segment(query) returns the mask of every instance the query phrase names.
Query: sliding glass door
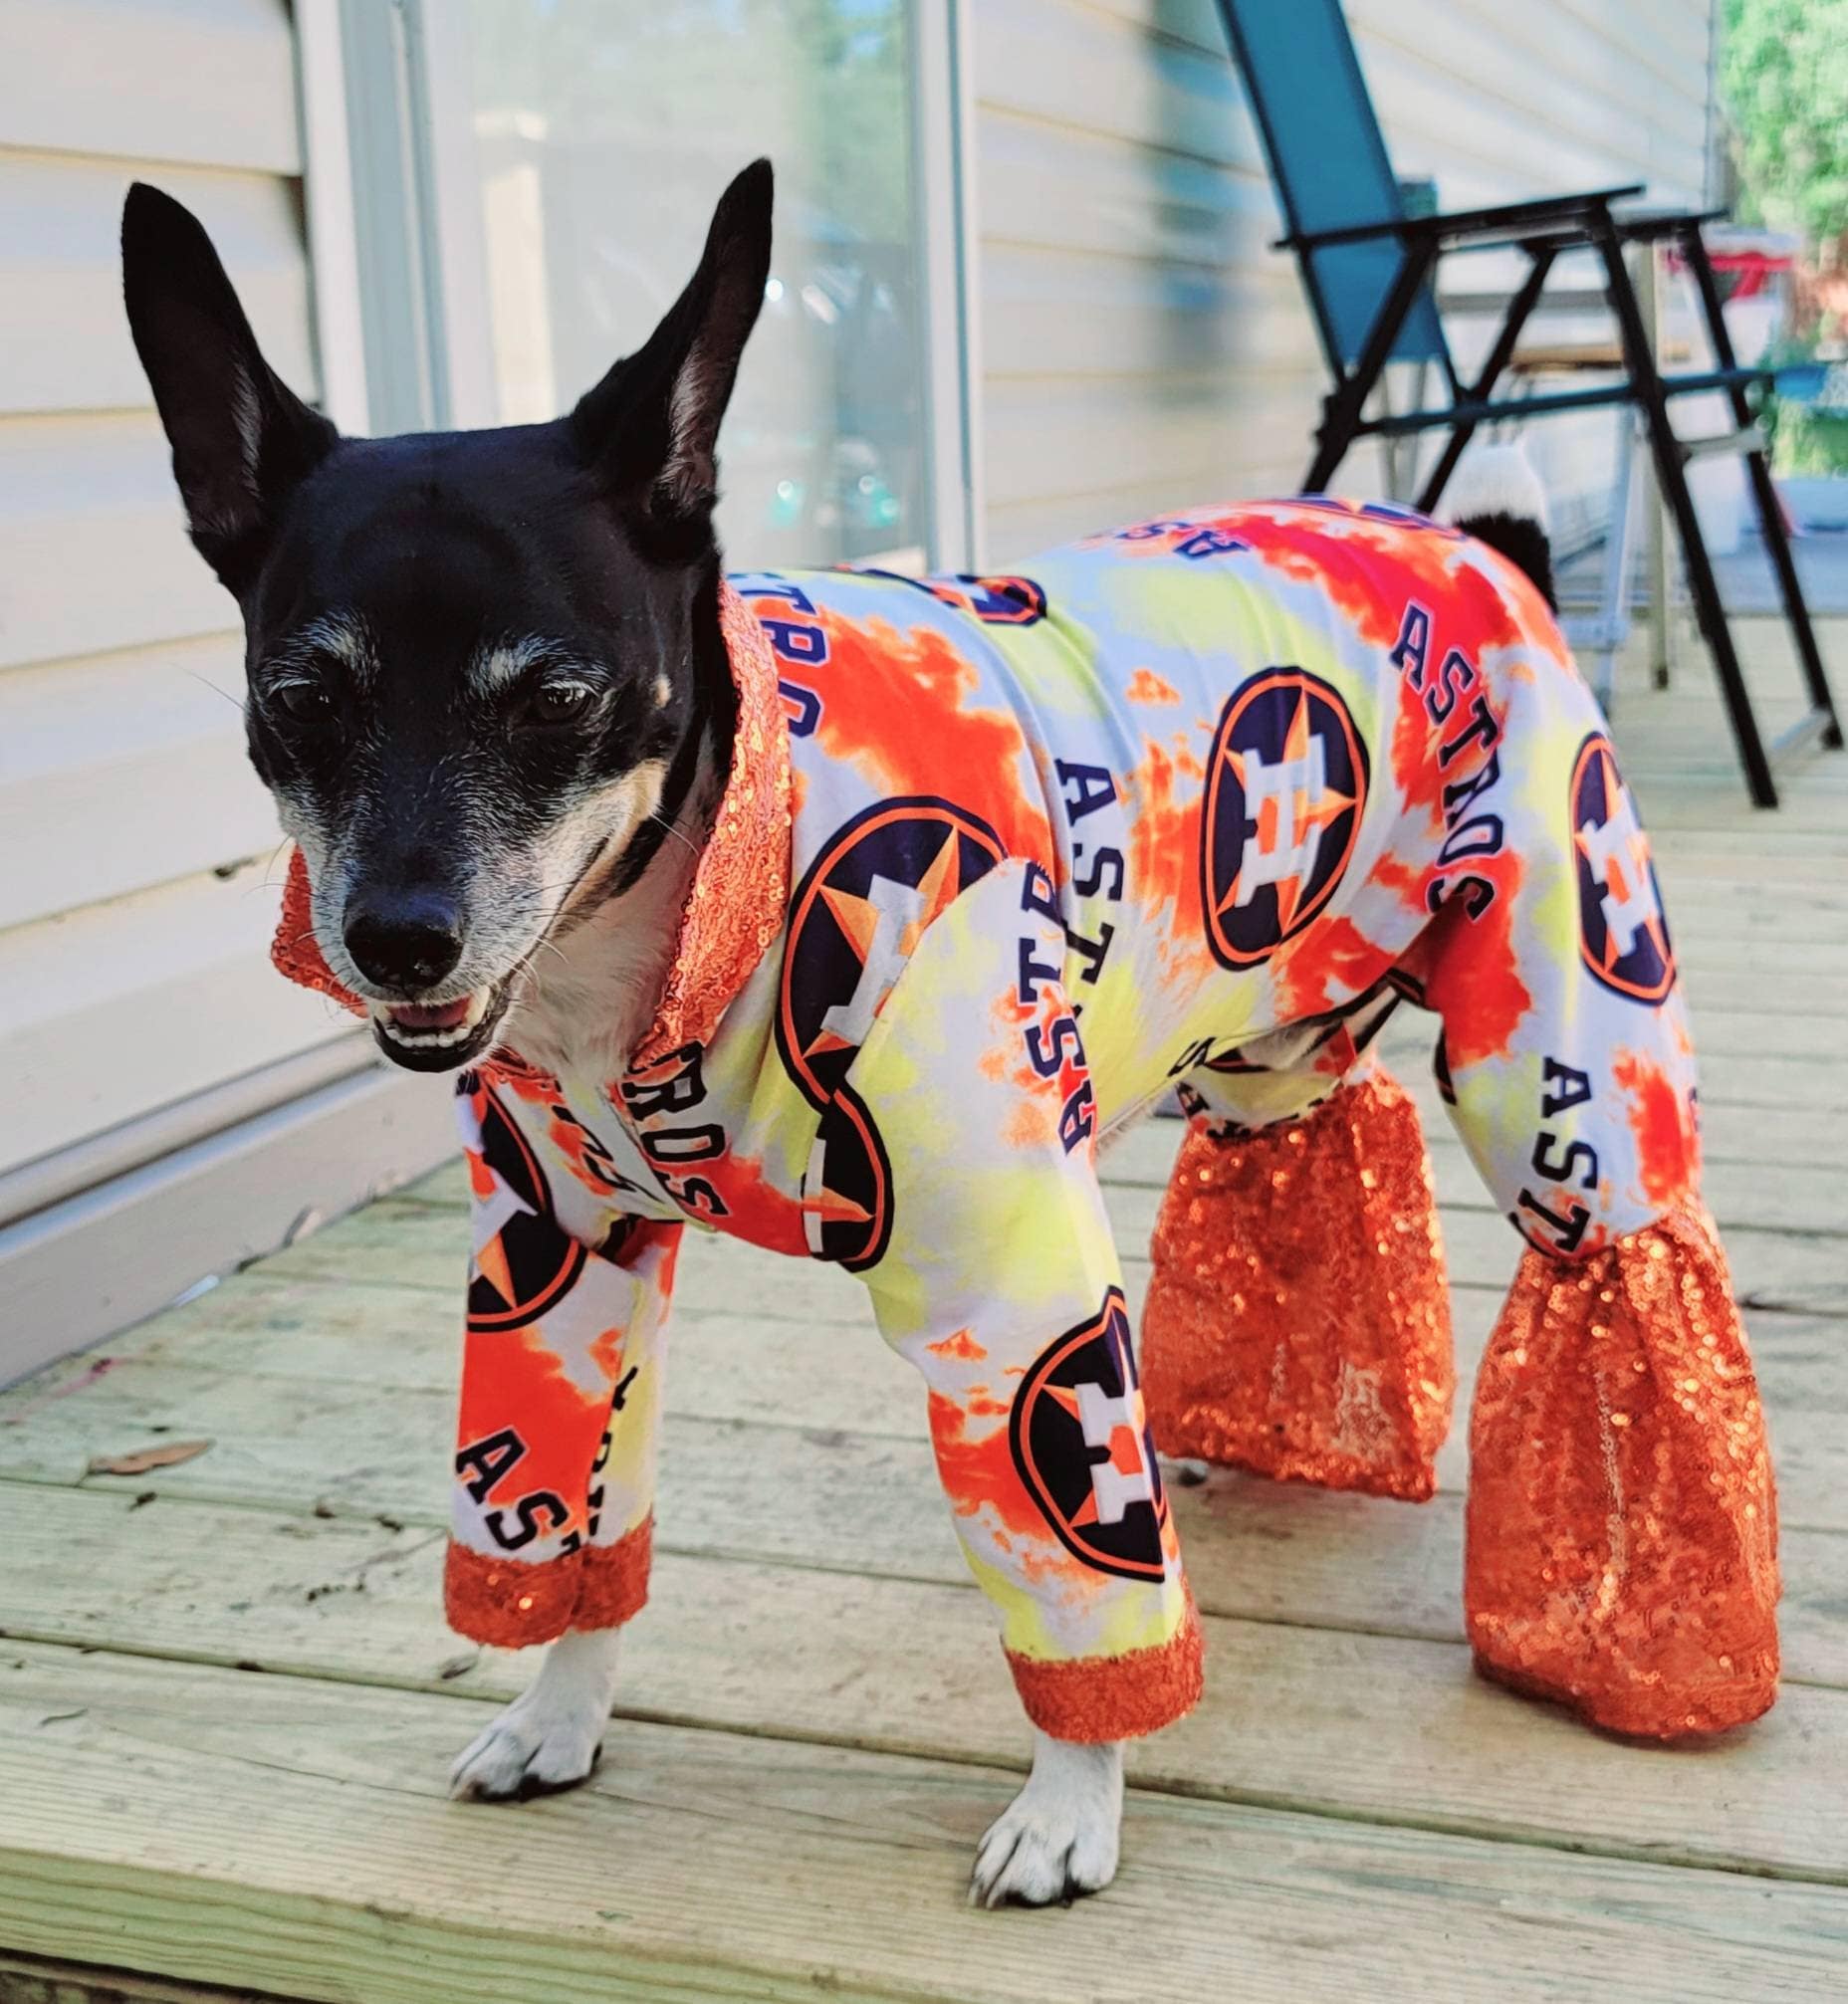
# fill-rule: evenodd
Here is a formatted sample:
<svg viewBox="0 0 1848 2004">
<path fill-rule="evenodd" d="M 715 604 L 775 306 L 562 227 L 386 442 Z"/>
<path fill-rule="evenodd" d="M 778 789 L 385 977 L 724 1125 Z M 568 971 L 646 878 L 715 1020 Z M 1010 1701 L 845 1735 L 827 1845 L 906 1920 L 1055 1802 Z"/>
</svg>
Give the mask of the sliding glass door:
<svg viewBox="0 0 1848 2004">
<path fill-rule="evenodd" d="M 508 423 L 551 417 L 644 337 L 692 273 L 716 196 L 747 160 L 768 153 L 778 170 L 776 249 L 764 307 L 723 436 L 722 540 L 738 561 L 754 565 L 874 559 L 922 562 L 931 542 L 928 359 L 921 292 L 912 32 L 906 0 L 467 0 L 466 88 L 493 415 Z"/>
</svg>

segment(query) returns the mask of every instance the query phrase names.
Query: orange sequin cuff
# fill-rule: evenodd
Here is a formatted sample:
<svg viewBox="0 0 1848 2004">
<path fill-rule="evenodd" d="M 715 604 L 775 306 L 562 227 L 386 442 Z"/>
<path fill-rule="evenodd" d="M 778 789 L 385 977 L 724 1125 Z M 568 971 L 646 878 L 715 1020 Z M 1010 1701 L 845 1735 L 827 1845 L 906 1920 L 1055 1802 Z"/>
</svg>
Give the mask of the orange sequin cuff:
<svg viewBox="0 0 1848 2004">
<path fill-rule="evenodd" d="M 1775 1493 L 1758 1393 L 1724 1254 L 1707 1211 L 1693 1201 L 1581 1263 L 1527 1253 L 1489 1344 L 1475 1396 L 1466 1541 L 1465 1607 L 1478 1669 L 1496 1680 L 1570 1704 L 1592 1722 L 1619 1733 L 1665 1739 L 1719 1731 L 1757 1716 L 1773 1702 L 1779 1664 Z"/>
<path fill-rule="evenodd" d="M 482 1645 L 514 1649 L 550 1642 L 571 1629 L 589 1630 L 618 1626 L 633 1618 L 645 1604 L 651 1563 L 652 1518 L 645 1518 L 612 1544 L 588 1546 L 541 1563 L 524 1563 L 498 1555 L 490 1556 L 451 1542 L 446 1556 L 444 1590 L 446 1620 L 454 1631 Z"/>
<path fill-rule="evenodd" d="M 1449 1429 L 1454 1385 L 1449 1297 L 1430 1167 L 1415 1105 L 1397 1081 L 1378 1073 L 1346 1086 L 1304 1118 L 1222 1139 L 1196 1123 L 1184 1140 L 1153 1235 L 1153 1269 L 1141 1337 L 1141 1377 L 1153 1437 L 1160 1450 L 1280 1477 L 1422 1501 L 1435 1487 L 1434 1456 Z"/>
<path fill-rule="evenodd" d="M 1056 1739 L 1095 1744 L 1152 1733 L 1182 1717 L 1196 1705 L 1203 1689 L 1203 1643 L 1196 1613 L 1190 1599 L 1182 1624 L 1166 1643 L 1110 1658 L 1047 1661 L 1006 1653 L 1025 1709 L 1033 1723 Z"/>
</svg>

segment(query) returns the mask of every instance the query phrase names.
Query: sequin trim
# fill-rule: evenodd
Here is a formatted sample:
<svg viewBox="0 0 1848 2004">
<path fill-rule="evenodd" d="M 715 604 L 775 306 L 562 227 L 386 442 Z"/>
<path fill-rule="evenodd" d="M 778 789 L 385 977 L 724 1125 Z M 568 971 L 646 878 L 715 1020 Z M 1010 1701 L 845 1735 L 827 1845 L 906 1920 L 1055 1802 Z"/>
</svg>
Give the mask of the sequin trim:
<svg viewBox="0 0 1848 2004">
<path fill-rule="evenodd" d="M 1204 1683 L 1203 1643 L 1196 1613 L 1190 1598 L 1181 1626 L 1166 1643 L 1115 1657 L 1049 1661 L 1006 1653 L 1024 1707 L 1033 1723 L 1055 1738 L 1093 1744 L 1152 1733 L 1184 1716 L 1199 1700 Z"/>
<path fill-rule="evenodd" d="M 1435 1490 L 1434 1456 L 1449 1429 L 1455 1383 L 1448 1290 L 1432 1178 L 1416 1107 L 1398 1082 L 1378 1073 L 1343 1087 L 1305 1118 L 1223 1139 L 1197 1122 L 1184 1141 L 1156 1225 L 1141 1345 L 1142 1384 L 1153 1436 L 1160 1449 L 1272 1476 L 1423 1501 Z"/>
<path fill-rule="evenodd" d="M 1584 1262 L 1527 1252 L 1491 1339 L 1476 1390 L 1466 1536 L 1465 1616 L 1479 1670 L 1496 1680 L 1564 1702 L 1607 1730 L 1661 1740 L 1717 1732 L 1758 1716 L 1773 1702 L 1779 1666 L 1775 1488 L 1755 1378 L 1717 1231 L 1704 1206 L 1691 1201 Z"/>
<path fill-rule="evenodd" d="M 365 1015 L 365 1003 L 338 980 L 329 967 L 313 929 L 312 889 L 304 856 L 298 847 L 292 851 L 286 877 L 281 914 L 271 948 L 272 963 L 284 976 L 301 986 L 329 996 L 356 1014 Z"/>
<path fill-rule="evenodd" d="M 451 1629 L 473 1641 L 492 1647 L 521 1648 L 552 1641 L 570 1629 L 603 1629 L 626 1623 L 645 1606 L 651 1563 L 652 1519 L 648 1517 L 610 1545 L 593 1545 L 535 1564 L 477 1552 L 452 1541 L 447 1550 L 444 1585 L 445 1615 Z"/>
<path fill-rule="evenodd" d="M 746 983 L 784 928 L 790 884 L 792 833 L 791 756 L 775 664 L 763 627 L 727 580 L 720 580 L 720 623 L 739 704 L 729 778 L 680 920 L 674 960 L 651 1025 L 636 1048 L 630 1068 L 639 1068 L 687 1045 L 708 1043 L 725 1008 Z"/>
</svg>

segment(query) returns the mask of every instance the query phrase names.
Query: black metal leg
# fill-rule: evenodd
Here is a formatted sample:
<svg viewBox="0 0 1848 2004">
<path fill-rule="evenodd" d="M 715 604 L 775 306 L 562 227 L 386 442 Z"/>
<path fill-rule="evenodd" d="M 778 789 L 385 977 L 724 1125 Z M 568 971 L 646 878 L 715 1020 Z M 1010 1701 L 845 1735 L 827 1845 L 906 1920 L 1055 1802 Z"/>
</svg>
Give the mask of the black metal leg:
<svg viewBox="0 0 1848 2004">
<path fill-rule="evenodd" d="M 1791 551 L 1781 509 L 1763 451 L 1753 449 L 1745 457 L 1765 546 L 1775 572 L 1812 706 L 1827 719 L 1822 735 L 1823 744 L 1834 750 L 1843 746 L 1842 729 Z M 1718 365 L 1730 369 L 1737 364 L 1711 264 L 1698 226 L 1683 234 L 1683 251 L 1695 276 Z M 1736 423 L 1742 431 L 1753 423 L 1753 415 L 1742 386 L 1729 391 Z"/>
<path fill-rule="evenodd" d="M 1372 327 L 1359 361 L 1325 398 L 1317 446 L 1302 492 L 1315 495 L 1324 491 L 1358 431 L 1367 404 L 1404 323 L 1428 275 L 1437 250 L 1427 238 L 1402 247 L 1400 267 Z"/>
<path fill-rule="evenodd" d="M 1776 807 L 1777 794 L 1686 478 L 1684 455 L 1670 419 L 1668 405 L 1617 233 L 1608 220 L 1593 232 L 1606 266 L 1608 300 L 1618 323 L 1632 386 L 1646 416 L 1661 492 L 1676 521 L 1700 627 L 1712 652 L 1752 800 L 1760 807 Z"/>
<path fill-rule="evenodd" d="M 1316 451 L 1301 486 L 1303 494 L 1322 494 L 1351 445 L 1359 415 L 1347 415 L 1338 391 L 1333 391 L 1324 399 L 1322 423 L 1318 428 Z"/>
<path fill-rule="evenodd" d="M 1557 251 L 1553 246 L 1525 245 L 1531 268 L 1510 305 L 1501 331 L 1480 375 L 1468 391 L 1464 400 L 1478 402 L 1487 400 L 1512 356 L 1522 331 L 1541 294 Z M 1453 427 L 1448 441 L 1429 477 L 1417 504 L 1419 512 L 1428 515 L 1434 511 L 1456 467 L 1479 425 L 1477 420 L 1468 420 Z"/>
</svg>

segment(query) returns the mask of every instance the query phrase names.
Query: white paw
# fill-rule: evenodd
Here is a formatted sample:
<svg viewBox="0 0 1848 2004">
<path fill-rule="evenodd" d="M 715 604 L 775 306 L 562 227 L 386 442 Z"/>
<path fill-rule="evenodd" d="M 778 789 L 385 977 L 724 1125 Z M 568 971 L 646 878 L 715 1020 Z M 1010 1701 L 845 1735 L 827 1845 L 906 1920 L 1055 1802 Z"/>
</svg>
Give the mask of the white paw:
<svg viewBox="0 0 1848 2004">
<path fill-rule="evenodd" d="M 1108 1886 L 1117 1869 L 1123 1781 L 1120 1744 L 1085 1745 L 1059 1741 L 1038 1732 L 1034 1767 L 1029 1781 L 1006 1812 L 990 1827 L 979 1847 L 970 1882 L 970 1901 L 992 1908 L 1012 1902 L 1034 1905 L 1068 1900 Z"/>
<path fill-rule="evenodd" d="M 613 1696 L 616 1630 L 566 1636 L 553 1646 L 533 1686 L 501 1712 L 459 1757 L 451 1772 L 450 1793 L 456 1799 L 517 1800 L 570 1788 L 585 1780 L 596 1766 Z"/>
</svg>

